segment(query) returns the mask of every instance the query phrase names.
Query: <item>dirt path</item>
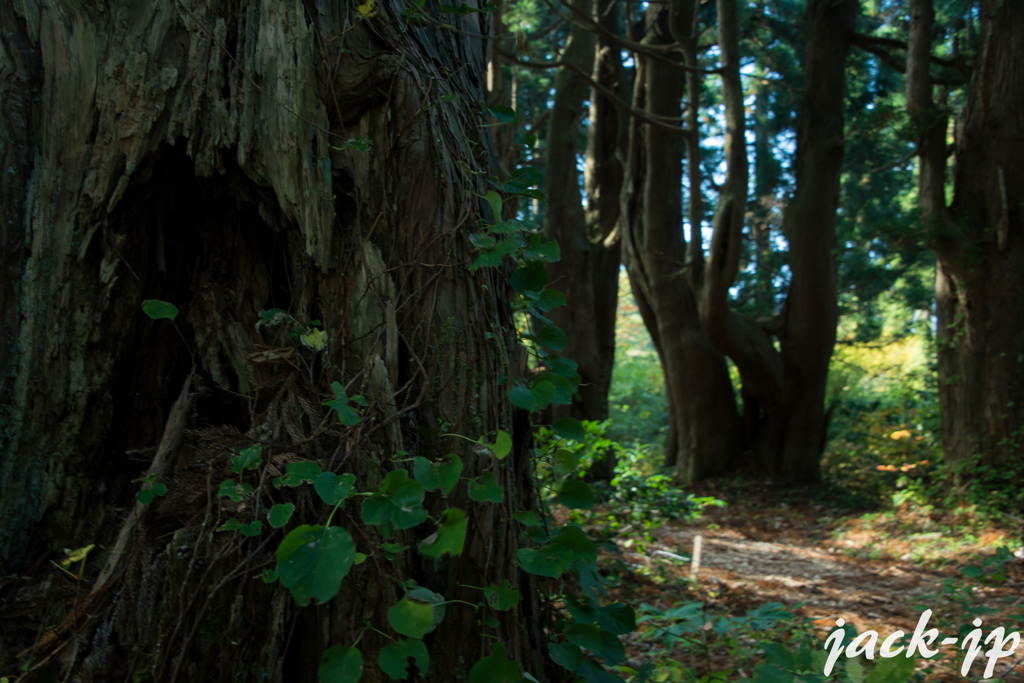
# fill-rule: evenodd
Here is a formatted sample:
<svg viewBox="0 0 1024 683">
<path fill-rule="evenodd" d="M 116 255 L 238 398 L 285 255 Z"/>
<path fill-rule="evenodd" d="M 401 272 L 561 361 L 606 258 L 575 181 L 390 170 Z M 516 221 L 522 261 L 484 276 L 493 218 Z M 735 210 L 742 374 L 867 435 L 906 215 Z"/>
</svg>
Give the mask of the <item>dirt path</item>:
<svg viewBox="0 0 1024 683">
<path fill-rule="evenodd" d="M 899 538 L 883 529 L 875 530 L 848 513 L 822 504 L 792 505 L 769 503 L 756 495 L 742 503 L 707 510 L 703 519 L 693 523 L 669 523 L 658 529 L 643 553 L 626 551 L 624 560 L 649 573 L 688 575 L 695 537 L 700 536 L 702 548 L 697 583 L 688 589 L 688 599 L 702 599 L 735 615 L 773 600 L 784 605 L 813 620 L 823 636 L 841 617 L 862 632 L 870 628 L 879 634 L 879 642 L 897 629 L 912 634 L 924 610 L 936 605 L 934 597 L 950 577 L 960 586 L 968 586 L 960 568 L 980 562 L 978 553 L 992 553 L 975 534 L 958 543 L 948 536 L 952 530 L 908 534 Z M 1008 577 L 993 586 L 970 582 L 974 587 L 969 603 L 996 611 L 981 615 L 986 625 L 1004 625 L 1007 631 L 1024 630 L 1024 561 L 1016 560 L 1006 566 Z M 945 601 L 928 625 L 940 627 L 941 636 L 954 636 L 976 616 Z M 922 543 L 934 542 L 945 534 L 948 547 L 943 566 L 933 560 L 924 568 L 916 560 Z M 1004 679 L 1024 681 L 1024 663 Z M 1024 660 L 1024 642 L 1016 651 L 1017 657 Z M 980 674 L 984 664 L 979 663 L 971 671 Z M 928 678 L 932 680 L 965 680 L 960 678 Z"/>
</svg>

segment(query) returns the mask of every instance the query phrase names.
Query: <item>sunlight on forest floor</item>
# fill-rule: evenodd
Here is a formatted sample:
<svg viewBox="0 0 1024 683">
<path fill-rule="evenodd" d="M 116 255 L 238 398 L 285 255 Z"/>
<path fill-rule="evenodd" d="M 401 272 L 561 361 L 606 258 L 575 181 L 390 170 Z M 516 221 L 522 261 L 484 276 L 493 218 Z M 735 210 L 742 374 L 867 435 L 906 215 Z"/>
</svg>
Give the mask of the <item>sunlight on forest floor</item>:
<svg viewBox="0 0 1024 683">
<path fill-rule="evenodd" d="M 885 513 L 857 513 L 832 505 L 813 492 L 752 481 L 729 480 L 694 487 L 692 494 L 726 499 L 728 506 L 706 508 L 701 520 L 667 522 L 644 539 L 642 530 L 625 527 L 614 537 L 619 550 L 603 552 L 602 567 L 617 580 L 612 599 L 664 611 L 697 602 L 708 625 L 718 618 L 738 618 L 776 602 L 809 624 L 820 641 L 840 617 L 861 631 L 873 629 L 883 637 L 899 629 L 911 634 L 924 608 L 936 610 L 931 624 L 951 634 L 980 613 L 990 625 L 1005 624 L 1011 631 L 1024 612 L 1024 561 L 1007 562 L 1004 576 L 967 582 L 964 571 L 995 555 L 995 547 L 1012 542 L 1012 531 L 974 520 L 965 511 L 935 519 L 908 506 Z M 716 637 L 709 627 L 695 639 L 675 638 L 669 648 L 664 646 L 666 638 L 653 622 L 628 638 L 627 649 L 632 665 L 651 660 L 658 670 L 670 659 L 704 674 L 731 669 L 748 677 L 758 659 L 754 647 L 764 634 L 740 627 L 729 637 Z M 938 660 L 918 660 L 919 671 L 931 665 L 925 680 L 943 680 L 949 666 L 958 667 L 962 657 L 951 654 L 944 665 Z M 777 642 L 791 643 L 801 636 L 799 622 L 780 623 Z M 692 546 L 696 535 L 702 536 L 702 554 L 697 581 L 690 580 Z"/>
</svg>

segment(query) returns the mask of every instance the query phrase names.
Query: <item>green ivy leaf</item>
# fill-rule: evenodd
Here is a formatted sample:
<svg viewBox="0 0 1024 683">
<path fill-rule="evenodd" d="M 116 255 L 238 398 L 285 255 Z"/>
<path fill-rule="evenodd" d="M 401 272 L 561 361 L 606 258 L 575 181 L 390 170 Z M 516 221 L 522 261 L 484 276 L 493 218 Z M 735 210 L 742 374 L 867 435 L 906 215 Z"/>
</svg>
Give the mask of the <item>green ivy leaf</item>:
<svg viewBox="0 0 1024 683">
<path fill-rule="evenodd" d="M 526 572 L 540 576 L 558 578 L 564 573 L 573 559 L 573 550 L 561 544 L 549 544 L 538 548 L 526 548 L 518 550 L 517 555 L 520 565 Z"/>
<path fill-rule="evenodd" d="M 520 293 L 529 292 L 541 292 L 549 280 L 546 269 L 542 263 L 537 261 L 533 261 L 519 268 L 510 275 L 509 283 L 515 291 Z"/>
<path fill-rule="evenodd" d="M 434 608 L 432 604 L 411 600 L 407 596 L 388 609 L 388 622 L 395 631 L 411 638 L 420 639 L 434 629 Z"/>
<path fill-rule="evenodd" d="M 235 474 L 239 474 L 248 469 L 255 470 L 260 468 L 262 447 L 258 444 L 254 444 L 242 449 L 237 449 L 237 455 L 231 457 L 232 470 Z"/>
<path fill-rule="evenodd" d="M 349 399 L 341 384 L 336 381 L 332 383 L 332 390 L 335 396 L 333 400 L 324 402 L 321 404 L 331 408 L 337 413 L 340 423 L 345 426 L 353 426 L 359 422 L 360 418 L 358 414 L 349 406 Z"/>
<path fill-rule="evenodd" d="M 166 494 L 168 489 L 166 485 L 162 483 L 154 483 L 149 489 L 140 491 L 136 495 L 137 500 L 144 505 L 148 505 L 158 496 L 162 496 Z"/>
<path fill-rule="evenodd" d="M 570 509 L 584 509 L 588 510 L 594 508 L 594 496 L 591 487 L 583 481 L 576 479 L 568 479 L 562 485 L 557 496 L 559 503 Z"/>
<path fill-rule="evenodd" d="M 497 483 L 493 472 L 484 472 L 478 480 L 471 481 L 469 488 L 469 495 L 474 501 L 481 502 L 490 502 L 499 503 L 504 500 L 504 489 Z"/>
<path fill-rule="evenodd" d="M 916 659 L 902 656 L 900 657 L 876 659 L 874 665 L 866 678 L 866 683 L 885 683 L 889 681 L 901 681 L 910 680 L 915 670 Z"/>
<path fill-rule="evenodd" d="M 484 588 L 485 597 L 489 606 L 496 610 L 503 611 L 511 609 L 517 606 L 519 601 L 519 591 L 511 588 L 511 584 L 508 579 L 504 579 L 501 585 L 491 585 Z"/>
<path fill-rule="evenodd" d="M 251 537 L 260 536 L 263 526 L 262 521 L 256 520 L 248 524 L 244 524 L 236 518 L 232 517 L 225 522 L 219 529 L 226 531 L 240 531 L 244 536 Z"/>
<path fill-rule="evenodd" d="M 571 380 L 578 376 L 578 363 L 571 359 L 559 356 L 549 357 L 547 364 L 551 372 L 566 379 Z"/>
<path fill-rule="evenodd" d="M 533 337 L 536 342 L 545 348 L 555 351 L 560 351 L 564 350 L 568 342 L 568 338 L 565 332 L 553 325 L 547 325 L 540 328 Z"/>
<path fill-rule="evenodd" d="M 321 469 L 317 463 L 309 461 L 290 462 L 287 466 L 285 475 L 279 478 L 279 484 L 291 487 L 296 487 L 305 482 L 313 482 L 321 473 Z"/>
<path fill-rule="evenodd" d="M 576 673 L 587 683 L 626 683 L 621 677 L 607 671 L 599 665 L 596 661 L 590 660 L 584 660 Z"/>
<path fill-rule="evenodd" d="M 597 623 L 608 631 L 615 635 L 624 635 L 637 630 L 635 612 L 629 604 L 619 602 L 600 607 L 597 614 Z"/>
<path fill-rule="evenodd" d="M 463 549 L 467 528 L 467 522 L 465 512 L 458 508 L 449 508 L 442 513 L 438 531 L 420 544 L 420 550 L 423 555 L 436 558 L 446 553 L 455 556 L 461 555 Z"/>
<path fill-rule="evenodd" d="M 383 671 L 391 678 L 395 680 L 405 680 L 408 676 L 407 669 L 410 665 L 410 658 L 420 676 L 425 676 L 429 666 L 429 654 L 422 640 L 408 640 L 400 638 L 393 642 L 386 645 L 382 648 L 378 657 L 378 663 Z"/>
<path fill-rule="evenodd" d="M 295 505 L 289 501 L 288 503 L 276 504 L 272 507 L 268 515 L 268 520 L 272 528 L 280 528 L 287 524 L 295 510 Z"/>
<path fill-rule="evenodd" d="M 542 526 L 542 521 L 535 511 L 520 511 L 513 514 L 514 519 L 525 526 L 530 527 Z"/>
<path fill-rule="evenodd" d="M 577 646 L 591 650 L 611 666 L 615 666 L 625 660 L 625 652 L 623 644 L 618 637 L 596 624 L 574 624 L 568 628 L 566 635 L 569 641 Z"/>
<path fill-rule="evenodd" d="M 530 391 L 536 403 L 538 409 L 543 409 L 549 406 L 556 394 L 556 389 L 550 381 L 543 379 L 539 379 L 534 381 Z"/>
<path fill-rule="evenodd" d="M 497 106 L 487 108 L 498 122 L 503 124 L 514 123 L 518 123 L 519 119 L 517 113 L 509 107 L 502 105 L 495 105 Z"/>
<path fill-rule="evenodd" d="M 449 454 L 444 457 L 443 464 L 436 464 L 425 458 L 421 457 L 414 458 L 413 474 L 415 478 L 428 491 L 440 489 L 444 495 L 448 495 L 458 482 L 464 465 L 459 455 Z"/>
<path fill-rule="evenodd" d="M 558 449 L 553 456 L 553 467 L 556 475 L 563 476 L 572 472 L 576 469 L 579 463 L 579 455 L 566 449 Z"/>
<path fill-rule="evenodd" d="M 485 198 L 492 210 L 493 220 L 496 222 L 502 220 L 502 200 L 499 194 L 493 191 L 488 191 L 485 196 Z"/>
<path fill-rule="evenodd" d="M 142 301 L 142 309 L 145 314 L 152 319 L 157 320 L 164 319 L 175 320 L 180 311 L 171 303 L 164 301 L 152 299 Z"/>
<path fill-rule="evenodd" d="M 354 647 L 346 648 L 336 645 L 330 647 L 324 654 L 318 669 L 318 677 L 321 683 L 356 683 L 361 677 L 363 670 L 363 660 L 360 651 Z"/>
<path fill-rule="evenodd" d="M 506 238 L 487 250 L 481 253 L 470 267 L 470 270 L 475 270 L 482 267 L 495 267 L 501 265 L 503 258 L 514 251 L 516 247 L 515 239 L 510 238 Z"/>
<path fill-rule="evenodd" d="M 555 388 L 555 394 L 551 402 L 556 405 L 568 405 L 572 403 L 573 395 L 579 382 L 578 374 L 575 380 L 568 379 L 552 372 L 544 372 L 536 377 L 535 381 L 545 380 L 550 382 Z"/>
<path fill-rule="evenodd" d="M 484 443 L 482 439 L 478 442 L 484 445 L 500 460 L 507 456 L 511 451 L 513 443 L 509 434 L 502 430 L 498 430 L 495 443 L 491 444 Z"/>
<path fill-rule="evenodd" d="M 582 442 L 585 438 L 585 431 L 580 421 L 575 418 L 569 417 L 563 417 L 556 421 L 551 428 L 558 436 L 564 439 L 573 440 Z"/>
<path fill-rule="evenodd" d="M 320 498 L 328 505 L 334 505 L 345 499 L 351 490 L 355 480 L 355 475 L 350 473 L 345 473 L 340 476 L 332 472 L 323 472 L 314 480 L 314 489 Z"/>
<path fill-rule="evenodd" d="M 374 494 L 363 503 L 362 512 L 364 523 L 379 526 L 384 537 L 391 537 L 395 531 L 411 528 L 421 523 L 427 518 L 428 514 L 422 506 L 425 490 L 421 484 L 409 478 L 406 470 L 396 470 L 389 473 L 382 482 L 379 492 Z"/>
<path fill-rule="evenodd" d="M 532 412 L 537 406 L 534 396 L 530 389 L 524 385 L 516 383 L 510 386 L 508 392 L 508 396 L 511 403 L 517 407 Z"/>
<path fill-rule="evenodd" d="M 572 553 L 572 559 L 595 564 L 597 557 L 596 547 L 593 541 L 578 525 L 566 525 L 558 528 L 557 532 L 552 536 L 550 544 L 564 547 Z"/>
<path fill-rule="evenodd" d="M 469 683 L 521 683 L 521 671 L 519 665 L 514 661 L 509 661 L 505 655 L 504 643 L 500 640 L 495 642 L 492 654 L 479 660 L 471 669 L 469 675 Z"/>
<path fill-rule="evenodd" d="M 579 647 L 570 643 L 548 642 L 548 648 L 549 652 L 554 662 L 572 673 L 576 673 L 582 664 L 584 660 L 583 654 Z"/>
<path fill-rule="evenodd" d="M 538 232 L 531 235 L 526 249 L 524 249 L 524 257 L 530 260 L 534 260 L 550 262 L 558 262 L 560 259 L 560 246 L 556 240 L 546 240 L 543 232 Z"/>
<path fill-rule="evenodd" d="M 557 290 L 548 288 L 542 291 L 536 305 L 540 310 L 545 312 L 566 305 L 567 301 L 565 295 L 561 292 Z"/>
<path fill-rule="evenodd" d="M 241 502 L 244 491 L 244 487 L 238 484 L 236 481 L 228 479 L 221 482 L 217 497 L 226 497 L 235 502 Z"/>
<path fill-rule="evenodd" d="M 288 534 L 278 548 L 276 556 L 277 562 L 276 570 L 282 583 L 300 605 L 306 605 L 314 598 L 323 603 L 336 595 L 355 558 L 355 546 L 350 534 L 342 528 L 301 525 Z"/>
</svg>

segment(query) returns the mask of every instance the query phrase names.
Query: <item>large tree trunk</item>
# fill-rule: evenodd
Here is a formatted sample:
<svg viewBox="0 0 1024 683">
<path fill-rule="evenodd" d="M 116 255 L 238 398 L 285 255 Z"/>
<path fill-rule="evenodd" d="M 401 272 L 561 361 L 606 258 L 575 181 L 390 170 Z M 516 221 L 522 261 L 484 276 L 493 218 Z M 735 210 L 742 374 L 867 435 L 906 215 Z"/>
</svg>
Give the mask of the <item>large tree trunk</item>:
<svg viewBox="0 0 1024 683">
<path fill-rule="evenodd" d="M 714 348 L 701 326 L 696 296 L 688 278 L 687 245 L 682 226 L 682 159 L 684 152 L 684 131 L 677 126 L 676 130 L 633 118 L 630 130 L 630 155 L 624 191 L 622 226 L 623 257 L 637 304 L 657 350 L 665 376 L 670 420 L 666 462 L 674 465 L 678 480 L 688 482 L 725 472 L 741 446 L 738 414 L 724 356 Z M 678 121 L 684 85 L 683 71 L 662 61 L 639 54 L 633 106 L 654 117 Z M 648 9 L 646 44 L 656 45 L 672 43 L 671 26 L 682 24 L 677 33 L 692 30 L 697 3 L 685 3 L 672 22 L 668 11 L 657 5 Z M 699 224 L 694 230 L 694 239 L 699 240 Z"/>
<path fill-rule="evenodd" d="M 431 680 L 458 680 L 501 639 L 509 656 L 542 679 L 536 593 L 515 569 L 516 533 L 510 512 L 531 506 L 527 423 L 514 419 L 498 380 L 518 370 L 506 280 L 493 270 L 468 270 L 474 255 L 466 235 L 478 230 L 486 178 L 493 173 L 480 107 L 485 69 L 486 15 L 467 14 L 454 33 L 411 21 L 405 1 L 385 0 L 366 6 L 300 2 L 151 4 L 112 0 L 102 12 L 93 4 L 0 3 L 0 148 L 5 178 L 0 191 L 0 320 L 0 460 L 1 672 L 21 653 L 35 662 L 23 681 L 47 674 L 70 680 L 315 680 L 320 656 L 329 645 L 359 645 L 367 664 L 362 681 L 388 680 L 375 661 L 390 632 L 386 615 L 410 579 L 451 600 L 480 603 L 479 587 L 509 579 L 523 596 L 516 610 L 486 613 L 454 602 L 428 643 Z M 434 530 L 430 522 L 390 539 L 413 547 L 390 561 L 351 500 L 333 516 L 369 558 L 351 570 L 336 599 L 301 609 L 281 586 L 253 579 L 273 563 L 281 532 L 267 528 L 259 539 L 217 530 L 227 518 L 262 519 L 268 505 L 292 499 L 297 521 L 324 524 L 328 513 L 315 497 L 268 486 L 290 461 L 305 459 L 355 476 L 358 491 L 375 491 L 385 475 L 418 455 L 434 460 L 446 453 L 461 454 L 467 478 L 491 469 L 506 491 L 503 505 L 473 502 L 463 481 L 446 500 L 427 495 L 432 516 L 456 505 L 466 511 L 469 531 L 462 558 L 427 559 L 415 545 Z M 232 449 L 256 443 L 263 448 L 262 485 L 240 505 L 216 495 L 220 481 L 231 478 Z M 321 406 L 335 380 L 367 402 L 358 425 L 346 427 Z M 499 427 L 513 434 L 514 452 L 500 463 L 454 434 L 492 437 Z M 77 584 L 48 563 L 87 543 L 96 545 Z M 146 507 L 133 499 L 151 465 L 162 471 L 169 493 Z M 144 298 L 171 301 L 182 310 L 175 326 L 146 318 L 139 308 Z M 309 349 L 290 332 L 317 319 L 326 334 L 325 350 Z M 286 324 L 257 326 L 261 309 L 287 310 Z"/>
<path fill-rule="evenodd" d="M 974 457 L 993 471 L 1018 471 L 1024 421 L 1024 339 L 1019 331 L 1019 318 L 1024 316 L 1024 238 L 1024 57 L 1024 3 L 983 1 L 980 10 L 980 42 L 966 106 L 957 129 L 953 202 L 947 209 L 944 198 L 946 115 L 934 102 L 927 69 L 931 42 L 931 2 L 915 2 L 913 8 L 908 66 L 908 108 L 918 131 L 919 181 L 922 216 L 932 233 L 938 260 L 936 282 L 939 391 L 944 451 L 949 465 L 967 464 Z"/>
</svg>

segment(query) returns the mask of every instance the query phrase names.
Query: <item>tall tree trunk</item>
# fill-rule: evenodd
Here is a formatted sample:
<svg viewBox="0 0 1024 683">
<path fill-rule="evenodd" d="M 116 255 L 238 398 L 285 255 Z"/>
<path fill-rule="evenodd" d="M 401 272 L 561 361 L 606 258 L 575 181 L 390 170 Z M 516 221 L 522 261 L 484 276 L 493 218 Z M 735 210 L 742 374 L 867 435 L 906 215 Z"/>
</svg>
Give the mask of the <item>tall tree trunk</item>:
<svg viewBox="0 0 1024 683">
<path fill-rule="evenodd" d="M 1024 338 L 1019 334 L 1024 266 L 1024 86 L 1021 74 L 1024 69 L 1024 4 L 984 1 L 980 4 L 979 46 L 967 102 L 957 129 L 953 202 L 947 209 L 944 199 L 946 115 L 934 102 L 928 72 L 933 14 L 930 2 L 913 2 L 907 88 L 908 109 L 918 132 L 920 202 L 923 220 L 932 233 L 938 260 L 936 280 L 938 369 L 943 445 L 948 464 L 955 466 L 968 463 L 975 455 L 991 470 L 1018 471 L 1024 439 L 1021 435 L 1024 427 Z"/>
<path fill-rule="evenodd" d="M 797 481 L 818 481 L 827 425 L 824 404 L 828 367 L 835 339 L 837 316 L 835 246 L 835 222 L 843 148 L 843 103 L 845 62 L 852 33 L 857 4 L 851 0 L 811 0 L 807 12 L 806 82 L 797 133 L 796 192 L 783 217 L 783 230 L 789 244 L 791 283 L 782 315 L 773 320 L 754 320 L 728 309 L 728 294 L 738 270 L 747 191 L 747 163 L 744 138 L 743 95 L 740 82 L 735 0 L 718 0 L 726 118 L 726 156 L 728 172 L 715 217 L 715 228 L 703 283 L 700 315 L 713 342 L 734 361 L 741 375 L 746 411 L 754 411 L 755 431 L 752 447 L 763 467 Z M 779 339 L 778 352 L 771 337 Z"/>
<path fill-rule="evenodd" d="M 634 118 L 630 130 L 630 155 L 624 191 L 622 227 L 624 260 L 636 301 L 657 349 L 666 380 L 670 421 L 666 460 L 674 464 L 678 480 L 692 481 L 725 471 L 740 448 L 740 430 L 734 395 L 723 355 L 714 348 L 701 326 L 696 298 L 687 276 L 687 242 L 683 233 L 682 186 L 683 129 L 673 130 Z M 653 117 L 678 121 L 684 84 L 682 71 L 660 60 L 639 54 L 633 106 Z M 653 6 L 647 10 L 647 44 L 660 45 L 673 42 L 670 29 L 680 22 L 687 32 L 694 26 L 693 17 L 699 5 L 685 2 L 672 22 L 662 6 Z M 694 229 L 694 239 L 699 240 L 699 223 Z"/>
<path fill-rule="evenodd" d="M 479 587 L 507 580 L 522 593 L 518 608 L 485 614 L 452 602 L 437 630 L 428 636 L 430 679 L 462 680 L 498 637 L 510 657 L 543 680 L 537 593 L 516 569 L 517 532 L 509 513 L 532 506 L 527 422 L 514 418 L 497 379 L 518 367 L 505 278 L 493 270 L 469 271 L 474 254 L 466 235 L 477 231 L 492 162 L 479 103 L 484 95 L 486 15 L 468 14 L 453 32 L 432 27 L 424 8 L 396 0 L 363 6 L 315 3 L 138 3 L 112 0 L 101 13 L 94 4 L 0 3 L 0 149 L 5 177 L 0 194 L 3 334 L 0 349 L 0 561 L 4 569 L 0 663 L 32 658 L 26 681 L 50 675 L 71 680 L 316 680 L 320 656 L 328 646 L 359 644 L 367 662 L 362 681 L 389 680 L 376 664 L 376 654 L 390 639 L 387 614 L 411 579 L 452 601 L 481 602 Z M 410 546 L 392 561 L 351 500 L 332 517 L 369 558 L 352 569 L 334 600 L 301 609 L 281 586 L 253 579 L 272 566 L 281 531 L 267 528 L 259 539 L 216 530 L 230 517 L 265 521 L 266 506 L 294 501 L 297 521 L 324 524 L 328 513 L 317 499 L 268 485 L 294 460 L 314 460 L 325 470 L 353 474 L 359 491 L 375 492 L 383 477 L 418 455 L 434 461 L 448 452 L 462 456 L 465 478 L 491 470 L 506 492 L 502 505 L 471 501 L 463 482 L 446 498 L 427 495 L 430 514 L 460 506 L 470 523 L 462 558 L 427 559 L 416 546 L 435 526 L 429 522 L 389 539 Z M 220 481 L 231 479 L 234 448 L 262 446 L 262 481 L 247 473 L 257 490 L 238 504 L 216 494 Z M 366 401 L 359 423 L 345 427 L 319 404 L 332 398 L 332 380 Z M 499 427 L 513 434 L 513 453 L 500 462 L 450 434 L 492 438 Z M 52 568 L 64 549 L 96 544 L 77 583 Z M 138 480 L 157 466 L 169 492 L 148 506 L 135 505 Z M 174 325 L 142 315 L 143 299 L 169 300 L 182 310 Z M 322 329 L 326 345 L 296 335 Z"/>
<path fill-rule="evenodd" d="M 616 228 L 618 222 L 626 125 L 622 113 L 615 109 L 609 98 L 591 85 L 586 75 L 612 92 L 622 91 L 625 86 L 621 55 L 579 22 L 574 25 L 555 80 L 555 96 L 549 124 L 545 224 L 546 234 L 560 243 L 562 260 L 547 265 L 551 285 L 566 295 L 568 305 L 551 311 L 549 318 L 569 335 L 566 355 L 579 363 L 580 398 L 570 406 L 552 406 L 551 417 L 571 416 L 581 420 L 605 420 L 608 416 L 608 398 L 614 362 L 616 315 L 620 250 Z M 613 0 L 601 0 L 594 9 L 595 21 L 607 31 L 617 33 L 619 20 Z M 578 159 L 583 141 L 580 131 L 586 98 L 590 100 L 586 140 L 584 177 L 586 205 L 581 192 Z M 587 475 L 608 481 L 614 474 L 614 462 L 608 453 L 596 460 Z M 579 18 L 590 16 L 590 2 L 580 2 L 573 6 Z"/>
</svg>

